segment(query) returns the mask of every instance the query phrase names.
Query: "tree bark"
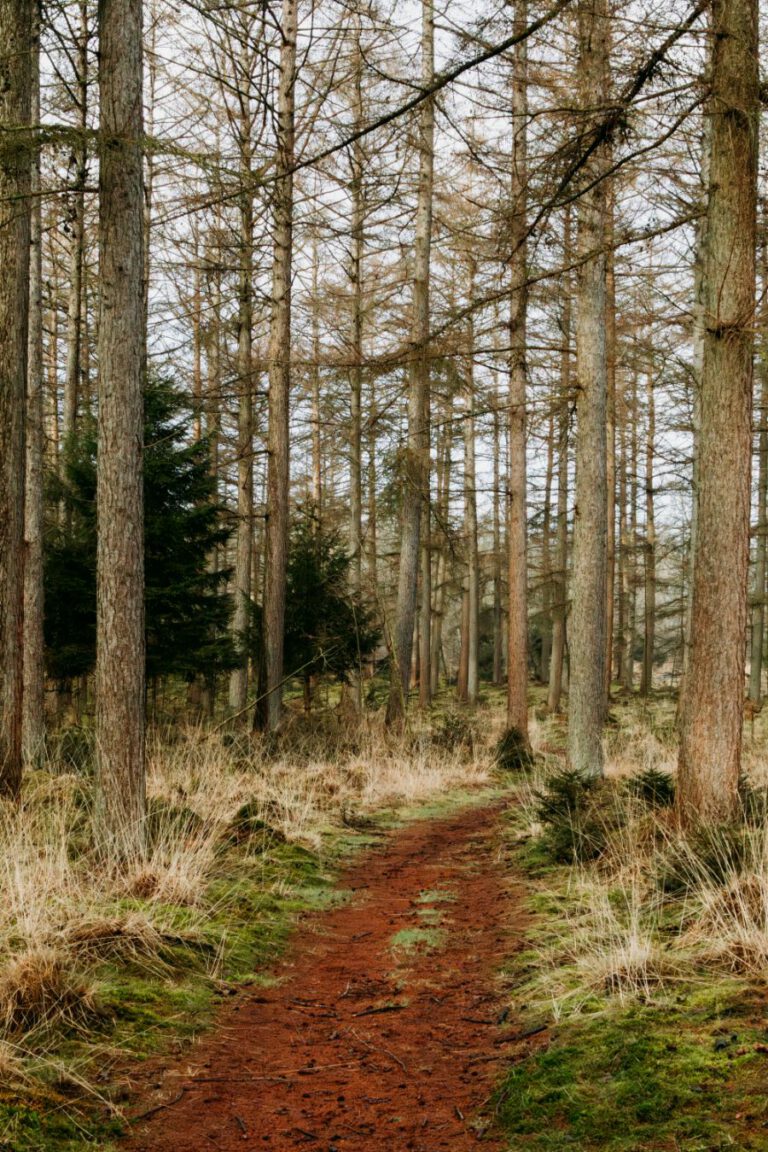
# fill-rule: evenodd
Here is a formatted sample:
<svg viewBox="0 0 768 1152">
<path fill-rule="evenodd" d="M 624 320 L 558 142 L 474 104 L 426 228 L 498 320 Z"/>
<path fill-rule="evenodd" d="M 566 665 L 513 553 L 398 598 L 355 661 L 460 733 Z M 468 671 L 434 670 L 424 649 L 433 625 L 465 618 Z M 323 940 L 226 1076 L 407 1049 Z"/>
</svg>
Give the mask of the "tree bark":
<svg viewBox="0 0 768 1152">
<path fill-rule="evenodd" d="M 570 272 L 565 272 L 562 282 L 561 338 L 562 343 L 558 421 L 558 476 L 556 554 L 553 594 L 553 627 L 547 707 L 550 712 L 559 713 L 561 705 L 564 657 L 566 642 L 567 597 L 568 523 L 568 492 L 569 412 L 571 401 L 571 379 L 572 277 Z M 572 257 L 571 241 L 571 209 L 567 207 L 564 214 L 563 231 L 563 263 L 567 269 Z"/>
<path fill-rule="evenodd" d="M 33 768 L 43 766 L 45 754 L 45 705 L 43 559 L 44 457 L 43 279 L 40 151 L 38 146 L 34 152 L 32 175 L 30 284 L 26 418 L 26 484 L 24 510 L 24 597 L 23 752 L 25 765 Z M 34 125 L 40 124 L 40 30 L 41 20 L 39 0 L 33 0 L 32 71 L 31 119 Z"/>
<path fill-rule="evenodd" d="M 274 225 L 275 233 L 272 287 L 272 308 L 268 354 L 269 386 L 266 558 L 263 616 L 263 653 L 259 695 L 261 699 L 255 715 L 256 726 L 274 733 L 281 723 L 285 605 L 285 587 L 288 555 L 290 478 L 289 427 L 291 369 L 291 286 L 293 255 L 293 174 L 295 143 L 295 105 L 297 14 L 296 0 L 283 0 L 281 20 L 282 40 L 277 110 L 278 132 L 274 195 Z"/>
<path fill-rule="evenodd" d="M 76 100 L 77 130 L 71 161 L 74 166 L 72 201 L 69 212 L 70 239 L 69 262 L 69 283 L 67 317 L 67 355 L 64 388 L 62 439 L 64 446 L 75 431 L 83 372 L 85 225 L 85 191 L 88 175 L 88 145 L 87 141 L 89 82 L 88 66 L 89 20 L 88 0 L 78 0 L 79 17 L 78 38 L 74 53 L 75 61 L 74 91 Z"/>
<path fill-rule="evenodd" d="M 32 143 L 29 132 L 31 112 L 32 66 L 32 0 L 0 0 L 0 228 L 0 450 L 0 796 L 17 797 L 21 787 L 23 670 L 22 649 L 24 575 L 23 570 L 25 452 L 24 439 L 29 314 L 30 196 L 32 165 Z"/>
<path fill-rule="evenodd" d="M 387 726 L 395 728 L 403 724 L 408 700 L 415 621 L 423 507 L 428 497 L 429 469 L 429 438 L 427 422 L 430 368 L 429 347 L 429 291 L 434 152 L 434 104 L 431 98 L 421 104 L 419 127 L 419 180 L 414 251 L 414 275 L 412 305 L 411 340 L 413 351 L 409 369 L 408 427 L 404 466 L 403 510 L 397 599 L 394 633 L 392 637 L 392 671 L 386 718 Z M 432 0 L 422 0 L 422 85 L 427 88 L 434 78 L 434 16 Z"/>
<path fill-rule="evenodd" d="M 646 401 L 646 443 L 645 484 L 646 506 L 644 616 L 644 642 L 641 693 L 644 698 L 652 693 L 655 639 L 656 595 L 656 548 L 654 476 L 655 432 L 654 355 L 651 350 L 647 376 Z M 653 330 L 649 336 L 653 342 Z"/>
<path fill-rule="evenodd" d="M 145 358 L 143 244 L 142 102 L 142 0 L 102 0 L 99 10 L 100 56 L 100 199 L 99 222 L 100 257 L 99 388 L 97 494 L 98 529 L 97 578 L 96 748 L 99 816 L 105 838 L 119 855 L 136 855 L 144 848 L 145 783 L 145 681 L 143 491 L 143 373 Z"/>
<path fill-rule="evenodd" d="M 702 374 L 697 548 L 694 560 L 690 661 L 683 687 L 678 803 L 683 819 L 721 821 L 732 818 L 737 810 L 744 700 L 744 642 L 746 630 L 750 509 L 751 423 L 759 103 L 757 0 L 713 0 L 712 27 L 710 177 L 703 279 L 705 325 Z"/>
<path fill-rule="evenodd" d="M 514 151 L 512 161 L 510 238 L 512 246 L 510 269 L 512 284 L 510 307 L 509 449 L 507 534 L 508 572 L 507 727 L 517 729 L 525 746 L 529 744 L 527 695 L 528 681 L 527 531 L 526 519 L 527 473 L 526 465 L 527 377 L 526 347 L 528 298 L 527 277 L 527 172 L 528 67 L 527 44 L 523 39 L 514 48 L 512 105 L 514 132 Z M 514 12 L 515 31 L 520 32 L 527 26 L 528 0 L 517 0 Z"/>
<path fill-rule="evenodd" d="M 587 172 L 592 184 L 579 200 L 578 254 L 581 262 L 578 275 L 576 380 L 577 386 L 576 482 L 574 518 L 568 745 L 568 757 L 571 768 L 591 777 L 603 775 L 602 733 L 605 713 L 607 542 L 606 410 L 607 398 L 606 327 L 606 188 L 600 178 L 606 167 L 606 150 L 603 144 L 597 146 Z M 608 11 L 606 0 L 581 0 L 578 11 L 579 31 L 579 102 L 585 118 L 605 106 L 608 96 L 607 39 Z"/>
<path fill-rule="evenodd" d="M 768 286 L 768 241 L 764 235 L 761 243 L 762 283 L 764 298 L 763 310 L 764 316 L 758 363 L 760 387 L 758 441 L 757 537 L 756 554 L 751 610 L 749 699 L 755 704 L 760 705 L 762 700 L 762 673 L 765 627 L 766 579 L 768 572 L 768 351 L 765 333 L 765 314 L 768 309 L 765 300 L 765 293 Z"/>
<path fill-rule="evenodd" d="M 245 109 L 239 126 L 240 170 L 243 187 L 240 199 L 238 345 L 236 362 L 238 398 L 237 459 L 237 522 L 234 591 L 233 636 L 238 649 L 238 665 L 230 673 L 229 692 L 230 709 L 242 715 L 247 703 L 249 658 L 247 642 L 252 592 L 253 529 L 253 271 L 254 217 L 252 194 L 249 187 L 251 163 L 252 131 L 249 112 Z"/>
</svg>

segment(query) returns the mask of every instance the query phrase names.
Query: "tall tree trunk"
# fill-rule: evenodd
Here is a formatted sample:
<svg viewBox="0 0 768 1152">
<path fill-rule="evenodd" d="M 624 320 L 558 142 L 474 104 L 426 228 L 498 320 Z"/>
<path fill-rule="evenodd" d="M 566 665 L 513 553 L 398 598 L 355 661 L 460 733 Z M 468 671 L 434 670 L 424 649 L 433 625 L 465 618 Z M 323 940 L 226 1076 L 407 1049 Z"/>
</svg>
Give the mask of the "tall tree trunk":
<svg viewBox="0 0 768 1152">
<path fill-rule="evenodd" d="M 763 307 L 763 321 L 758 364 L 760 388 L 758 442 L 757 539 L 751 614 L 749 698 L 755 704 L 760 705 L 762 698 L 762 671 L 765 634 L 766 579 L 768 575 L 768 350 L 765 324 L 768 305 L 765 294 L 768 289 L 768 239 L 764 234 L 761 240 Z"/>
<path fill-rule="evenodd" d="M 641 693 L 645 698 L 651 694 L 653 686 L 653 668 L 655 640 L 656 594 L 656 549 L 654 476 L 655 430 L 654 358 L 652 350 L 647 375 L 646 403 L 647 407 L 645 481 L 646 509 L 644 612 L 644 643 Z M 651 329 L 650 336 L 652 347 L 653 333 Z"/>
<path fill-rule="evenodd" d="M 252 134 L 250 118 L 246 113 L 240 126 L 241 176 L 244 185 L 240 200 L 239 288 L 237 370 L 238 406 L 237 458 L 237 525 L 234 582 L 234 609 L 232 626 L 235 642 L 238 648 L 238 665 L 230 673 L 229 694 L 230 708 L 237 713 L 243 714 L 247 703 L 249 657 L 247 649 L 247 640 L 252 592 L 253 523 L 253 269 L 254 219 L 252 194 L 249 187 L 251 163 Z"/>
<path fill-rule="evenodd" d="M 264 591 L 262 680 L 259 693 L 261 701 L 256 711 L 255 723 L 271 733 L 278 729 L 282 715 L 282 695 L 285 595 L 289 534 L 290 467 L 289 433 L 291 363 L 291 284 L 293 257 L 293 174 L 295 139 L 295 103 L 297 16 L 297 0 L 283 0 L 281 22 L 282 40 L 278 97 L 278 133 L 274 196 L 274 218 L 275 240 L 272 286 L 272 309 L 268 355 L 269 375 L 268 459 L 265 586 Z"/>
<path fill-rule="evenodd" d="M 565 209 L 563 228 L 563 263 L 566 270 L 561 281 L 562 291 L 561 332 L 562 343 L 558 421 L 558 486 L 555 577 L 553 591 L 553 630 L 547 708 L 552 713 L 560 712 L 566 637 L 567 603 L 568 515 L 568 480 L 569 412 L 571 401 L 571 375 L 572 277 L 569 267 L 572 258 L 571 213 L 570 206 Z"/>
<path fill-rule="evenodd" d="M 365 199 L 364 176 L 365 157 L 361 140 L 357 140 L 351 147 L 352 242 L 351 265 L 352 297 L 352 367 L 350 375 L 350 428 L 349 432 L 350 492 L 349 540 L 350 544 L 350 584 L 353 592 L 359 593 L 362 585 L 362 555 L 363 539 L 362 516 L 362 394 L 363 372 L 363 270 L 365 239 Z M 356 128 L 361 128 L 364 120 L 362 81 L 363 69 L 360 15 L 355 13 L 355 68 L 353 80 L 353 120 Z M 351 675 L 352 697 L 355 709 L 359 714 L 362 710 L 362 671 L 358 662 Z"/>
<path fill-rule="evenodd" d="M 637 352 L 635 348 L 634 361 L 631 372 L 630 391 L 627 404 L 627 419 L 630 426 L 627 488 L 629 495 L 628 535 L 625 561 L 626 629 L 624 644 L 625 661 L 623 677 L 623 685 L 627 691 L 632 692 L 634 688 L 634 660 L 636 633 L 637 587 L 638 495 L 638 406 L 637 401 L 638 385 Z"/>
<path fill-rule="evenodd" d="M 475 427 L 475 393 L 473 361 L 474 335 L 471 323 L 469 342 L 470 354 L 467 367 L 466 395 L 462 423 L 464 446 L 464 533 L 466 553 L 466 577 L 464 587 L 462 627 L 462 659 L 460 663 L 459 698 L 462 702 L 473 705 L 477 702 L 478 685 L 479 627 L 479 564 L 478 541 L 477 486 L 475 451 L 476 436 Z M 475 282 L 472 275 L 470 283 Z"/>
<path fill-rule="evenodd" d="M 25 529 L 24 573 L 23 712 L 23 749 L 25 765 L 39 768 L 45 759 L 45 692 L 43 614 L 43 494 L 45 437 L 44 419 L 42 225 L 40 150 L 36 146 L 32 169 L 31 243 L 26 424 L 26 483 L 24 513 Z M 32 77 L 32 95 L 31 118 L 34 125 L 40 124 L 40 0 L 33 0 Z"/>
<path fill-rule="evenodd" d="M 415 623 L 423 507 L 428 498 L 429 470 L 429 431 L 427 421 L 429 398 L 430 359 L 429 354 L 429 291 L 434 151 L 434 105 L 431 98 L 421 104 L 419 127 L 419 180 L 414 249 L 414 272 L 411 335 L 413 351 L 409 372 L 408 427 L 404 466 L 403 512 L 397 600 L 392 648 L 392 673 L 386 719 L 387 727 L 399 727 L 404 720 L 410 684 L 411 663 Z M 428 87 L 434 78 L 434 16 L 432 0 L 422 0 L 422 87 Z"/>
<path fill-rule="evenodd" d="M 319 248 L 317 235 L 313 235 L 312 249 L 312 350 L 311 383 L 311 497 L 318 523 L 322 524 L 323 516 L 323 487 L 322 464 L 321 419 L 320 339 L 319 320 Z"/>
<path fill-rule="evenodd" d="M 553 596 L 552 579 L 552 490 L 554 474 L 555 442 L 555 409 L 550 406 L 547 421 L 546 456 L 542 536 L 541 584 L 542 589 L 541 644 L 539 658 L 538 678 L 542 684 L 548 683 L 549 670 L 551 659 L 552 635 L 552 604 Z"/>
<path fill-rule="evenodd" d="M 605 318 L 606 370 L 606 482 L 607 504 L 606 583 L 606 619 L 605 632 L 606 654 L 604 658 L 606 707 L 610 700 L 612 660 L 611 653 L 614 623 L 616 548 L 616 298 L 614 239 L 614 194 L 613 183 L 609 180 L 606 192 L 606 314 Z"/>
<path fill-rule="evenodd" d="M 606 320 L 606 189 L 600 178 L 606 166 L 605 145 L 598 145 L 588 169 L 591 185 L 579 201 L 578 255 L 581 261 L 578 278 L 576 375 L 577 379 L 576 488 L 575 494 L 570 651 L 568 758 L 572 769 L 591 776 L 603 775 L 602 733 L 605 714 L 607 539 L 606 416 L 607 395 Z M 608 96 L 608 66 L 607 55 L 608 9 L 606 0 L 580 0 L 578 11 L 579 31 L 579 103 L 585 118 L 605 106 Z"/>
<path fill-rule="evenodd" d="M 30 198 L 33 145 L 29 137 L 32 81 L 32 0 L 0 0 L 0 131 L 2 154 L 0 166 L 0 387 L 0 796 L 17 797 L 21 786 L 23 669 L 22 646 L 24 577 L 23 572 L 25 448 L 24 439 L 29 314 Z"/>
<path fill-rule="evenodd" d="M 64 388 L 62 440 L 64 445 L 75 430 L 83 375 L 85 224 L 85 191 L 88 175 L 88 104 L 89 94 L 88 47 L 90 34 L 88 0 L 78 0 L 79 18 L 78 36 L 75 52 L 75 77 L 74 88 L 76 104 L 77 126 L 71 163 L 75 166 L 69 220 L 70 233 L 68 305 L 67 314 L 67 355 Z"/>
<path fill-rule="evenodd" d="M 503 682 L 503 652 L 504 644 L 502 594 L 502 546 L 501 523 L 501 418 L 498 394 L 494 393 L 492 412 L 493 424 L 493 657 L 492 682 L 494 686 L 501 686 Z"/>
<path fill-rule="evenodd" d="M 703 287 L 706 323 L 701 394 L 701 422 L 699 444 L 699 514 L 696 553 L 694 560 L 690 663 L 684 680 L 679 768 L 679 807 L 684 819 L 727 820 L 736 813 L 741 751 L 744 695 L 744 642 L 746 630 L 750 511 L 751 421 L 759 103 L 757 0 L 713 0 L 712 24 L 710 183 Z"/>
<path fill-rule="evenodd" d="M 510 237 L 512 248 L 510 267 L 512 286 L 510 305 L 509 451 L 507 536 L 508 572 L 507 727 L 518 731 L 525 747 L 529 744 L 527 695 L 528 677 L 527 533 L 526 517 L 527 473 L 526 467 L 527 379 L 526 347 L 528 293 L 527 280 L 527 236 L 528 168 L 527 162 L 528 74 L 527 42 L 522 39 L 514 48 L 512 103 L 514 131 L 514 151 L 512 160 Z M 514 28 L 518 34 L 527 27 L 528 0 L 517 0 L 514 11 Z"/>
<path fill-rule="evenodd" d="M 449 390 L 441 418 L 437 449 L 437 486 L 435 514 L 439 532 L 440 545 L 438 551 L 436 569 L 434 619 L 430 637 L 431 642 L 430 671 L 432 696 L 437 693 L 439 686 L 439 676 L 448 579 L 448 559 L 447 555 L 448 541 L 446 535 L 449 519 L 450 481 L 453 427 L 453 391 Z"/>
<path fill-rule="evenodd" d="M 142 0 L 102 0 L 99 10 L 100 56 L 100 296 L 97 512 L 98 517 L 97 588 L 96 745 L 100 819 L 105 837 L 122 856 L 143 851 L 145 800 L 145 678 L 143 462 L 143 370 L 145 362 L 143 247 L 142 98 Z"/>
</svg>

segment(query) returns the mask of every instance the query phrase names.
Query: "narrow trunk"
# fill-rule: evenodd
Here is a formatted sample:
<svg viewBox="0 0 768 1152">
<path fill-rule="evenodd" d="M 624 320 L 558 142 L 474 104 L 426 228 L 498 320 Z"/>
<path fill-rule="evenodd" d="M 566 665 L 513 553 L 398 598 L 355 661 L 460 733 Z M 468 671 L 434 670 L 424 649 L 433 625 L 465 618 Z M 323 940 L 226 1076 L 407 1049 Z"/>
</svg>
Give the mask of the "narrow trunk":
<svg viewBox="0 0 768 1152">
<path fill-rule="evenodd" d="M 757 0 L 712 0 L 713 43 L 711 75 L 710 180 L 703 276 L 705 330 L 701 396 L 697 549 L 694 557 L 690 660 L 683 688 L 678 804 L 684 819 L 727 820 L 735 815 L 741 754 L 744 695 L 744 640 L 746 632 L 750 507 L 752 366 L 754 312 L 759 101 Z"/>
<path fill-rule="evenodd" d="M 503 684 L 503 651 L 504 645 L 502 599 L 502 549 L 501 526 L 501 422 L 497 393 L 493 401 L 493 591 L 493 659 L 492 682 L 495 687 Z"/>
<path fill-rule="evenodd" d="M 509 450 L 507 535 L 508 571 L 507 727 L 518 731 L 525 747 L 529 744 L 527 694 L 528 668 L 527 544 L 526 506 L 527 490 L 526 452 L 527 392 L 526 340 L 528 295 L 527 278 L 527 160 L 528 76 L 527 43 L 521 40 L 514 49 L 512 106 L 514 131 L 514 149 L 512 161 L 510 238 L 512 247 L 510 270 L 512 285 L 510 304 Z M 517 0 L 514 13 L 515 32 L 520 32 L 527 26 L 528 0 Z"/>
<path fill-rule="evenodd" d="M 654 484 L 655 425 L 654 360 L 652 351 L 647 379 L 646 402 L 647 406 L 645 483 L 646 511 L 644 613 L 644 643 L 641 693 L 645 698 L 651 694 L 653 686 L 653 663 L 655 642 L 656 592 L 656 549 Z M 650 337 L 652 342 L 654 336 L 651 330 Z"/>
<path fill-rule="evenodd" d="M 394 634 L 392 638 L 392 673 L 386 720 L 388 727 L 400 727 L 404 721 L 410 685 L 410 672 L 415 622 L 423 508 L 428 499 L 429 467 L 429 437 L 426 417 L 428 412 L 430 364 L 429 355 L 429 289 L 434 153 L 434 105 L 431 98 L 421 104 L 419 127 L 419 180 L 414 249 L 414 272 L 411 335 L 413 353 L 409 369 L 408 428 L 405 454 L 402 529 Z M 434 78 L 434 15 L 431 0 L 422 0 L 422 87 L 428 87 Z"/>
<path fill-rule="evenodd" d="M 611 653 L 614 622 L 616 550 L 616 310 L 615 257 L 613 248 L 614 238 L 614 205 L 613 184 L 609 181 L 606 196 L 606 298 L 605 332 L 606 354 L 606 457 L 607 527 L 606 570 L 605 681 L 606 705 L 610 701 L 611 679 Z"/>
<path fill-rule="evenodd" d="M 43 611 L 43 532 L 44 428 L 42 226 L 40 156 L 39 146 L 34 152 L 32 180 L 30 284 L 26 424 L 26 455 L 24 601 L 23 751 L 25 764 L 30 767 L 42 767 L 45 751 L 45 693 Z M 31 118 L 34 125 L 40 124 L 40 10 L 37 0 L 33 6 L 32 94 Z"/>
<path fill-rule="evenodd" d="M 464 533 L 466 553 L 466 576 L 464 585 L 461 674 L 458 699 L 473 706 L 477 701 L 478 687 L 479 625 L 479 570 L 475 443 L 475 395 L 473 363 L 471 354 L 467 369 L 467 383 L 465 405 L 462 422 L 464 446 Z M 469 348 L 473 349 L 473 326 L 470 326 Z"/>
<path fill-rule="evenodd" d="M 568 749 L 570 767 L 589 776 L 603 775 L 602 733 L 605 714 L 607 540 L 606 409 L 607 403 L 606 320 L 606 189 L 600 178 L 606 164 L 605 145 L 597 146 L 587 173 L 593 184 L 581 197 L 578 208 L 579 218 L 578 252 L 581 262 L 578 275 L 576 384 L 577 388 L 576 477 L 573 554 Z M 608 95 L 607 47 L 608 19 L 607 0 L 581 0 L 578 10 L 579 30 L 579 98 L 583 116 L 588 117 L 605 105 Z"/>
<path fill-rule="evenodd" d="M 102 0 L 99 8 L 101 128 L 100 143 L 100 296 L 97 512 L 98 517 L 97 586 L 96 743 L 99 810 L 104 836 L 121 855 L 133 855 L 143 850 L 145 801 L 145 688 L 143 462 L 143 368 L 145 361 L 143 249 L 142 98 L 142 0 Z"/>
<path fill-rule="evenodd" d="M 567 269 L 563 274 L 562 283 L 560 393 L 558 411 L 558 476 L 556 554 L 553 594 L 553 625 L 547 708 L 551 713 L 560 712 L 566 639 L 567 601 L 568 515 L 568 482 L 569 414 L 571 402 L 571 379 L 572 275 Z M 568 269 L 572 258 L 571 241 L 571 209 L 566 207 L 563 228 L 563 265 Z"/>
<path fill-rule="evenodd" d="M 22 772 L 22 717 L 23 675 L 22 644 L 24 578 L 23 574 L 25 454 L 24 445 L 24 416 L 26 396 L 29 313 L 30 228 L 30 193 L 33 147 L 29 135 L 32 81 L 32 0 L 0 0 L 0 41 L 3 55 L 0 61 L 0 137 L 6 134 L 0 171 L 0 387 L 0 796 L 18 797 Z"/>
<path fill-rule="evenodd" d="M 262 729 L 273 732 L 279 727 L 282 716 L 282 694 L 286 572 L 288 555 L 290 476 L 289 431 L 291 365 L 291 285 L 293 254 L 293 187 L 297 17 L 297 0 L 283 0 L 281 22 L 282 40 L 277 112 L 278 134 L 274 192 L 274 257 L 272 287 L 272 308 L 268 357 L 269 371 L 268 463 L 262 678 L 255 721 Z"/>
<path fill-rule="evenodd" d="M 756 557 L 752 598 L 751 622 L 749 699 L 755 704 L 760 705 L 762 700 L 762 672 L 765 626 L 766 580 L 768 573 L 768 351 L 766 344 L 765 327 L 763 326 L 758 364 L 760 387 L 758 445 L 757 537 Z M 765 301 L 765 293 L 768 286 L 768 243 L 764 235 L 761 246 L 762 266 L 762 284 L 764 296 L 764 313 L 767 307 Z"/>
<path fill-rule="evenodd" d="M 252 593 L 253 521 L 253 272 L 254 216 L 252 194 L 248 186 L 250 177 L 252 132 L 250 118 L 246 112 L 240 125 L 241 177 L 244 186 L 240 202 L 240 218 L 238 344 L 236 364 L 238 396 L 237 464 L 237 524 L 234 581 L 234 611 L 232 621 L 233 636 L 238 650 L 238 666 L 230 673 L 229 692 L 230 709 L 242 716 L 247 703 L 249 658 L 247 641 Z"/>
<path fill-rule="evenodd" d="M 70 244 L 69 259 L 69 284 L 67 318 L 67 355 L 64 390 L 62 439 L 64 446 L 75 431 L 82 377 L 83 343 L 85 228 L 85 191 L 88 175 L 88 152 L 87 141 L 89 80 L 88 71 L 88 45 L 89 37 L 88 0 L 79 0 L 79 19 L 78 36 L 75 54 L 75 77 L 74 88 L 76 103 L 77 127 L 71 162 L 74 167 L 71 205 L 69 212 Z"/>
</svg>

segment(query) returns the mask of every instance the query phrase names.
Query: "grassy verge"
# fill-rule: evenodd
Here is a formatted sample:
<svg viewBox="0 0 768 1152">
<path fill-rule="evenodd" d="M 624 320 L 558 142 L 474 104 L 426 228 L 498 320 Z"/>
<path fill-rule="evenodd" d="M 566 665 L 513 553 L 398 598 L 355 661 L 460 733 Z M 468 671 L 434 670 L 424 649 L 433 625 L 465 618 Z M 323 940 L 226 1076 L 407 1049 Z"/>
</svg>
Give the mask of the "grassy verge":
<svg viewBox="0 0 768 1152">
<path fill-rule="evenodd" d="M 609 781 L 585 791 L 563 771 L 561 725 L 544 721 L 538 736 L 544 751 L 535 773 L 519 786 L 520 803 L 511 813 L 511 860 L 530 880 L 534 918 L 525 950 L 512 959 L 509 974 L 515 1011 L 524 1030 L 545 1027 L 535 1040 L 522 1045 L 497 1094 L 497 1113 L 510 1148 L 547 1152 L 576 1148 L 589 1152 L 711 1152 L 722 1149 L 768 1149 L 768 1107 L 764 1087 L 768 1071 L 768 991 L 764 982 L 768 954 L 768 830 L 762 781 L 756 774 L 746 791 L 744 820 L 732 828 L 679 831 L 670 805 L 675 781 L 664 775 L 674 760 L 668 701 L 654 710 L 623 707 L 609 736 Z"/>
<path fill-rule="evenodd" d="M 351 856 L 378 841 L 383 832 L 409 820 L 443 815 L 461 805 L 490 798 L 487 749 L 451 749 L 423 735 L 395 743 L 378 733 L 326 733 L 291 739 L 282 750 L 249 741 L 200 740 L 197 735 L 155 748 L 150 771 L 150 849 L 147 860 L 120 867 L 99 852 L 92 826 L 88 775 L 44 772 L 29 775 L 21 808 L 0 814 L 0 1149 L 19 1152 L 77 1152 L 94 1145 L 105 1149 L 121 1129 L 133 1065 L 158 1054 L 178 1052 L 211 1023 L 222 999 L 246 982 L 265 982 L 299 916 L 347 898 L 338 885 L 339 870 Z"/>
</svg>

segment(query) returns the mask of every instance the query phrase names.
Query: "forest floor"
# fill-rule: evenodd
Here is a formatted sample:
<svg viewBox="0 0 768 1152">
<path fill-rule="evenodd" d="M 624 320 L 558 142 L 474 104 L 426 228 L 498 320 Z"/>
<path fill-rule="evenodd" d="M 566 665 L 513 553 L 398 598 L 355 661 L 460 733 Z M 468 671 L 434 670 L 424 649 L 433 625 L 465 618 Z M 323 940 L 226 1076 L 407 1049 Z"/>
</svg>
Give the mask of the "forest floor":
<svg viewBox="0 0 768 1152">
<path fill-rule="evenodd" d="M 176 1064 L 142 1068 L 143 1090 L 126 1148 L 141 1152 L 198 1152 L 202 1149 L 266 1148 L 279 1152 L 303 1148 L 354 1152 L 369 1149 L 462 1151 L 476 1146 L 503 1147 L 494 1128 L 490 1097 L 512 1049 L 531 1049 L 539 1038 L 521 1038 L 509 1014 L 500 971 L 521 943 L 529 920 L 521 887 L 510 880 L 504 861 L 501 801 L 466 808 L 444 818 L 419 821 L 387 835 L 381 846 L 349 869 L 340 882 L 352 894 L 347 904 L 303 920 L 269 988 L 245 989 L 223 1012 L 215 1030 Z"/>
</svg>

